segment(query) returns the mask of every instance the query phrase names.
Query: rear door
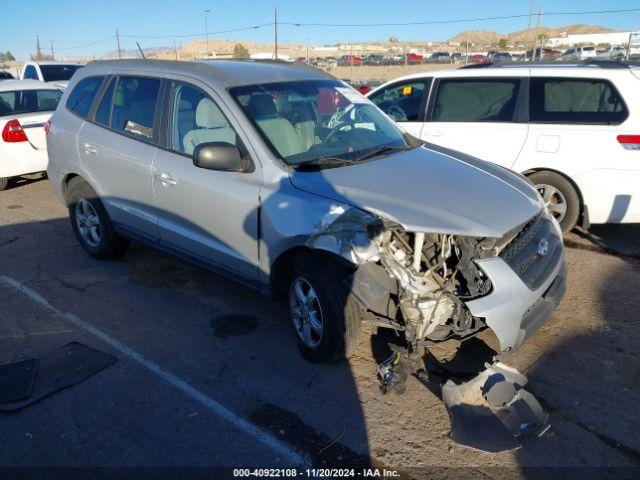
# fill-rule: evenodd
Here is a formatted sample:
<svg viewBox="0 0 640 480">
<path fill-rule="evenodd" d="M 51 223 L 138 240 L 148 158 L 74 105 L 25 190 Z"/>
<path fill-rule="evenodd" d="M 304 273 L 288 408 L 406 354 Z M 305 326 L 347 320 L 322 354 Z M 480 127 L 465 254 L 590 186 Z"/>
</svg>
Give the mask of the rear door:
<svg viewBox="0 0 640 480">
<path fill-rule="evenodd" d="M 158 149 L 160 102 L 163 82 L 160 78 L 141 76 L 121 76 L 112 78 L 102 93 L 101 99 L 81 128 L 78 134 L 78 149 L 80 161 L 92 184 L 97 190 L 113 222 L 121 230 L 150 241 L 158 241 L 157 217 L 151 172 L 153 159 Z"/>
<path fill-rule="evenodd" d="M 419 138 L 425 117 L 426 103 L 431 85 L 432 81 L 431 77 L 414 79 L 399 81 L 382 88 L 368 95 L 368 98 L 390 117 L 399 124 L 400 127 L 412 135 Z"/>
<path fill-rule="evenodd" d="M 436 79 L 433 86 L 425 123 L 420 136 L 423 140 L 468 154 L 510 168 L 516 160 L 527 138 L 528 126 L 526 119 L 526 87 L 528 79 L 524 77 L 496 76 L 498 77 L 456 77 Z"/>
<path fill-rule="evenodd" d="M 638 117 L 634 108 L 639 97 L 640 83 L 625 69 L 570 72 L 555 69 L 544 72 L 532 72 L 530 91 L 530 118 L 529 137 L 514 169 L 521 171 L 532 169 L 555 170 L 569 177 L 576 183 L 589 210 L 590 220 L 594 223 L 640 221 L 640 158 L 637 151 L 627 150 L 618 141 L 618 135 L 638 135 Z"/>
</svg>

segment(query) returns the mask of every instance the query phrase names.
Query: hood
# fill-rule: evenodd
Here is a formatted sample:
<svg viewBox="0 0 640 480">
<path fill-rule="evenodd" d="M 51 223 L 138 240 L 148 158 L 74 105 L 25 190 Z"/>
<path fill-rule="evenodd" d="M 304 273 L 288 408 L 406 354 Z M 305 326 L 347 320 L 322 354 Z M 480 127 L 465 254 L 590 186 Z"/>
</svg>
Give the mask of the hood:
<svg viewBox="0 0 640 480">
<path fill-rule="evenodd" d="M 290 176 L 291 183 L 298 189 L 354 206 L 400 224 L 405 230 L 484 237 L 500 238 L 510 230 L 525 222 L 541 211 L 542 202 L 536 190 L 525 178 L 500 167 L 457 152 L 429 145 L 354 165 L 312 172 L 294 171 Z"/>
</svg>

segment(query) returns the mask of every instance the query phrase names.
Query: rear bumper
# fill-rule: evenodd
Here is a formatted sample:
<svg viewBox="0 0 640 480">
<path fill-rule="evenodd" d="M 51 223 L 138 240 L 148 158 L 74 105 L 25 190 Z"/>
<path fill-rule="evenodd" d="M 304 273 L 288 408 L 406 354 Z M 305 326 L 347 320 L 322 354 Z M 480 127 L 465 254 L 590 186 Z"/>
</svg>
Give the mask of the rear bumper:
<svg viewBox="0 0 640 480">
<path fill-rule="evenodd" d="M 39 172 L 47 170 L 48 160 L 47 150 L 39 150 L 33 149 L 27 142 L 23 142 L 27 145 L 20 144 L 19 148 L 6 148 L 0 149 L 0 178 L 5 178 Z"/>
<path fill-rule="evenodd" d="M 504 260 L 498 257 L 477 261 L 478 265 L 482 268 L 491 280 L 493 287 L 492 292 L 484 297 L 465 303 L 474 316 L 484 319 L 487 326 L 493 330 L 499 341 L 501 351 L 508 351 L 516 349 L 540 327 L 560 302 L 564 294 L 567 274 L 563 256 L 559 259 L 551 274 L 537 289 L 531 290 L 520 278 Z"/>
</svg>

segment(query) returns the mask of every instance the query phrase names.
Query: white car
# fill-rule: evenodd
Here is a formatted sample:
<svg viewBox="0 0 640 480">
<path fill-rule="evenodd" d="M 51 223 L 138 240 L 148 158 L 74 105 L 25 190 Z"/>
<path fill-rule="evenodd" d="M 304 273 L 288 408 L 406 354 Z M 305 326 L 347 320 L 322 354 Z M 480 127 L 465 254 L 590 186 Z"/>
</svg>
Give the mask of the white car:
<svg viewBox="0 0 640 480">
<path fill-rule="evenodd" d="M 591 224 L 640 222 L 640 68 L 623 62 L 592 62 L 588 64 L 563 65 L 559 64 L 526 64 L 420 73 L 393 80 L 371 91 L 367 96 L 412 135 L 428 142 L 459 151 L 522 173 L 534 183 L 565 231 L 579 223 L 585 227 Z"/>
<path fill-rule="evenodd" d="M 567 50 L 557 59 L 562 61 L 569 60 L 582 60 L 596 57 L 597 53 L 595 47 L 591 46 L 584 46 L 582 47 L 574 47 Z"/>
<path fill-rule="evenodd" d="M 48 84 L 32 80 L 8 80 L 0 83 L 0 191 L 6 189 L 10 178 L 33 173 L 41 172 L 47 169 L 48 160 L 45 133 L 45 126 L 51 115 L 56 108 L 62 95 L 62 91 Z"/>
<path fill-rule="evenodd" d="M 66 88 L 69 80 L 77 70 L 83 67 L 83 65 L 65 62 L 43 61 L 38 62 L 32 61 L 24 64 L 20 79 L 27 79 L 36 80 L 53 84 L 54 86 L 62 89 Z"/>
</svg>

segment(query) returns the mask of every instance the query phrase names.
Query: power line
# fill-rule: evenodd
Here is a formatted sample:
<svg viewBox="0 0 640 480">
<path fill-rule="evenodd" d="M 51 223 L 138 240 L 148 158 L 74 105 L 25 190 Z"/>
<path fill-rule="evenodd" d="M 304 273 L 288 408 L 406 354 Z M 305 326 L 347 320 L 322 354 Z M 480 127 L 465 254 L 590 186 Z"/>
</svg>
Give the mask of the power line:
<svg viewBox="0 0 640 480">
<path fill-rule="evenodd" d="M 342 24 L 338 23 L 283 22 L 279 20 L 278 25 L 302 27 L 383 27 L 388 26 L 392 27 L 415 26 L 480 22 L 501 20 L 518 19 L 529 17 L 530 13 L 521 14 L 487 17 L 424 21 L 402 22 L 367 23 Z M 540 15 L 545 17 L 556 16 L 570 16 L 627 13 L 640 12 L 640 7 L 630 9 L 602 10 L 564 12 L 545 12 Z M 123 38 L 141 38 L 152 39 L 206 37 L 207 33 L 195 33 L 191 34 L 176 34 L 158 35 L 136 34 L 119 34 Z M 216 35 L 253 30 L 274 26 L 275 21 L 261 24 L 224 30 L 209 32 L 209 35 Z M 68 50 L 84 48 L 115 39 L 115 34 L 105 38 L 91 42 L 73 46 L 57 47 L 57 50 Z"/>
<path fill-rule="evenodd" d="M 527 14 L 523 14 L 500 16 L 442 20 L 406 22 L 372 23 L 341 24 L 335 23 L 315 23 L 293 22 L 280 22 L 281 25 L 297 26 L 302 27 L 306 26 L 335 27 L 369 27 L 392 26 L 411 26 L 422 25 L 447 24 L 477 22 L 497 20 L 514 19 L 524 18 L 529 16 L 528 12 Z M 604 10 L 592 11 L 570 12 L 552 12 L 542 13 L 542 16 L 558 16 L 581 15 L 589 15 L 639 12 L 640 8 L 632 9 Z"/>
</svg>

